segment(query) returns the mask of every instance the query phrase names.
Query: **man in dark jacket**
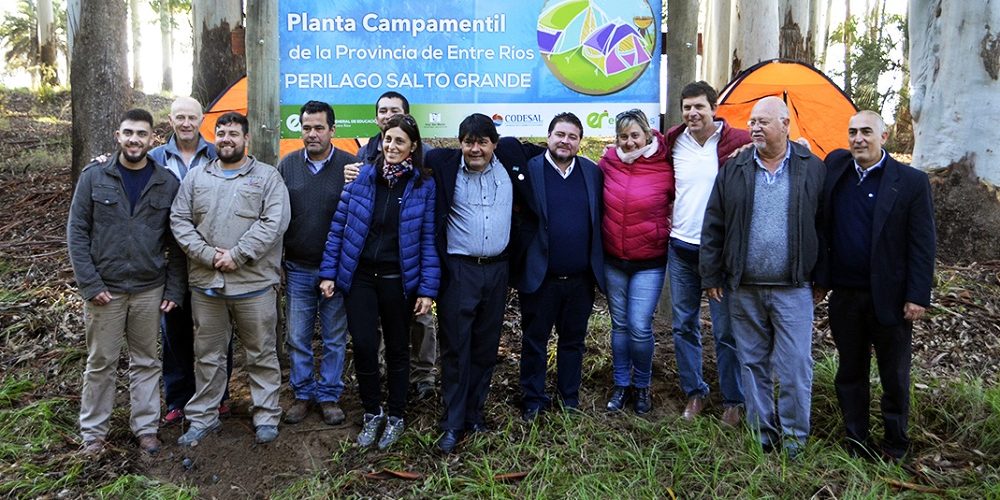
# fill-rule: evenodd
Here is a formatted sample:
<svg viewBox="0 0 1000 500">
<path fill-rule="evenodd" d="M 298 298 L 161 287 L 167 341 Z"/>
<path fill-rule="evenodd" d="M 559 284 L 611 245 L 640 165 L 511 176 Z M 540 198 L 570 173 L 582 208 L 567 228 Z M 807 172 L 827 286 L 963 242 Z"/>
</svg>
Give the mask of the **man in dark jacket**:
<svg viewBox="0 0 1000 500">
<path fill-rule="evenodd" d="M 704 217 L 699 268 L 710 299 L 718 301 L 728 294 L 733 331 L 741 364 L 748 423 L 766 450 L 782 444 L 792 458 L 800 452 L 808 437 L 812 378 L 811 340 L 813 313 L 812 283 L 813 271 L 823 247 L 820 243 L 821 193 L 826 169 L 822 162 L 802 146 L 788 140 L 788 109 L 779 97 L 767 97 L 755 104 L 748 124 L 754 146 L 728 162 L 717 177 Z M 773 376 L 781 388 L 775 412 Z"/>
<path fill-rule="evenodd" d="M 76 186 L 67 227 L 69 253 L 80 294 L 84 299 L 87 357 L 80 407 L 80 425 L 86 454 L 98 454 L 104 450 L 115 398 L 115 381 L 122 341 L 127 344 L 129 352 L 131 428 L 143 452 L 155 454 L 161 445 L 157 437 L 160 410 L 158 389 L 161 367 L 156 350 L 161 313 L 173 310 L 183 299 L 186 280 L 185 261 L 171 234 L 169 224 L 170 206 L 180 184 L 170 172 L 147 157 L 152 138 L 153 118 L 146 110 L 133 109 L 125 113 L 115 134 L 121 151 L 101 164 L 94 163 L 84 169 Z"/>
<path fill-rule="evenodd" d="M 324 422 L 329 425 L 339 425 L 346 417 L 338 404 L 344 385 L 342 380 L 347 338 L 347 325 L 342 294 L 325 299 L 319 291 L 319 270 L 330 224 L 344 186 L 344 165 L 357 162 L 357 157 L 333 147 L 331 140 L 335 133 L 335 112 L 326 102 L 310 101 L 300 108 L 301 133 L 304 147 L 285 156 L 277 167 L 288 189 L 291 208 L 291 222 L 284 236 L 284 268 L 286 280 L 286 297 L 287 341 L 290 366 L 289 382 L 295 397 L 294 403 L 285 411 L 284 422 L 292 424 L 302 422 L 313 402 L 318 403 Z M 319 318 L 322 353 L 317 379 L 314 373 L 313 334 L 317 318 Z"/>
<path fill-rule="evenodd" d="M 580 120 L 570 112 L 555 115 L 549 125 L 547 152 L 529 160 L 526 171 L 519 173 L 515 184 L 530 182 L 532 193 L 526 203 L 537 216 L 537 223 L 522 234 L 524 247 L 523 268 L 515 279 L 522 315 L 522 350 L 520 374 L 525 420 L 532 421 L 551 403 L 545 392 L 547 361 L 546 346 L 554 325 L 558 335 L 557 364 L 557 387 L 563 408 L 574 409 L 578 406 L 585 338 L 595 295 L 595 285 L 603 291 L 605 282 L 603 247 L 601 237 L 601 222 L 603 179 L 601 172 L 591 160 L 577 155 L 583 130 Z"/>
<path fill-rule="evenodd" d="M 672 312 L 672 330 L 680 385 L 688 400 L 682 416 L 690 420 L 700 414 L 710 389 L 702 376 L 701 305 L 702 283 L 698 268 L 702 225 L 706 206 L 719 170 L 734 151 L 750 142 L 749 134 L 714 116 L 717 108 L 717 93 L 708 83 L 701 81 L 687 84 L 681 91 L 681 109 L 684 122 L 670 129 L 666 136 L 666 145 L 675 174 L 675 196 L 668 253 L 668 266 Z M 740 408 L 744 405 L 739 362 L 730 321 L 727 297 L 719 301 L 709 301 L 719 383 L 724 409 L 721 419 L 724 424 L 735 427 L 741 420 Z"/>
<path fill-rule="evenodd" d="M 894 160 L 882 148 L 888 136 L 882 118 L 873 111 L 861 111 L 850 119 L 848 131 L 850 150 L 835 150 L 825 159 L 828 172 L 824 188 L 826 233 L 829 255 L 817 273 L 818 297 L 833 289 L 829 302 L 830 326 L 839 356 L 835 385 L 845 424 L 848 449 L 857 454 L 873 454 L 877 447 L 870 441 L 869 418 L 871 349 L 875 352 L 883 394 L 881 401 L 884 435 L 882 450 L 892 459 L 902 459 L 909 449 L 908 428 L 912 324 L 922 317 L 930 302 L 935 253 L 935 228 L 930 187 L 926 174 Z"/>
</svg>

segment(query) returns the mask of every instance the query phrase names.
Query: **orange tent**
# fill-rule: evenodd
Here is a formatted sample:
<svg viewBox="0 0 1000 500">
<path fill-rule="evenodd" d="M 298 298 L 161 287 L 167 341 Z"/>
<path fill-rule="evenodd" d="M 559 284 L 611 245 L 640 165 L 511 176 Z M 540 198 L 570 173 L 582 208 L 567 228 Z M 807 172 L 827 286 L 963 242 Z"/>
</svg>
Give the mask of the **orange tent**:
<svg viewBox="0 0 1000 500">
<path fill-rule="evenodd" d="M 200 129 L 201 135 L 211 142 L 214 135 L 215 124 L 219 116 L 227 112 L 234 111 L 247 115 L 247 77 L 242 77 L 220 94 L 206 110 L 204 119 Z M 362 144 L 355 138 L 333 138 L 333 143 L 337 148 L 355 155 L 359 150 Z M 280 138 L 279 157 L 283 157 L 288 153 L 303 147 L 301 139 Z"/>
<path fill-rule="evenodd" d="M 857 108 L 847 95 L 829 78 L 813 66 L 795 61 L 776 59 L 759 63 L 743 72 L 727 85 L 721 94 L 716 115 L 724 118 L 733 126 L 745 129 L 753 106 L 761 99 L 767 96 L 776 96 L 782 98 L 789 108 L 790 121 L 789 133 L 792 140 L 804 137 L 809 141 L 813 152 L 822 159 L 835 149 L 848 147 L 847 128 L 850 117 L 857 113 Z"/>
</svg>

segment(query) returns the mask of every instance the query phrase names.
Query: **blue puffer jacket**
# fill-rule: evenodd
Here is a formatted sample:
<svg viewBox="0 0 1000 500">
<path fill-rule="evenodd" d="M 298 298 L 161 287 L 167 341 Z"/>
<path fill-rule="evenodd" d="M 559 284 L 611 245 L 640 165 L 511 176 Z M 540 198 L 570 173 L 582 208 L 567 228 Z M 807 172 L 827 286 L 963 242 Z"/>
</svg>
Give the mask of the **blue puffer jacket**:
<svg viewBox="0 0 1000 500">
<path fill-rule="evenodd" d="M 407 182 L 401 203 L 399 236 L 400 250 L 400 266 L 403 276 L 404 292 L 407 298 L 420 297 L 436 298 L 440 281 L 440 266 L 434 240 L 435 222 L 434 217 L 435 187 L 433 178 L 425 178 L 420 187 L 414 187 L 415 181 L 420 174 L 414 170 L 414 175 Z M 376 169 L 367 163 L 361 168 L 358 178 L 345 186 L 331 224 L 319 274 L 322 279 L 334 280 L 339 291 L 349 292 L 372 221 L 375 195 Z"/>
</svg>

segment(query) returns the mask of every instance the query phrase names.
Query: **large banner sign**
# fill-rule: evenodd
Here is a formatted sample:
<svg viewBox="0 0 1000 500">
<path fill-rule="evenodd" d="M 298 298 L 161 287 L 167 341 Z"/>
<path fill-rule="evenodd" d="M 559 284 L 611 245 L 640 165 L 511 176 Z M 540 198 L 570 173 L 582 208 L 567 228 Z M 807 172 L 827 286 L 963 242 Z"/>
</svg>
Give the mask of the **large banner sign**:
<svg viewBox="0 0 1000 500">
<path fill-rule="evenodd" d="M 313 0 L 283 0 L 279 1 L 280 79 L 283 139 L 299 136 L 298 108 L 309 99 L 329 102 L 336 111 L 338 137 L 368 137 L 375 134 L 375 103 L 379 95 L 391 89 L 406 96 L 424 137 L 455 137 L 462 118 L 476 111 L 492 117 L 502 136 L 545 136 L 549 120 L 558 112 L 571 111 L 584 120 L 584 135 L 614 135 L 614 116 L 625 109 L 640 108 L 650 117 L 659 117 L 659 52 L 660 0 L 521 0 L 508 2 L 471 0 L 369 0 L 347 1 Z"/>
</svg>

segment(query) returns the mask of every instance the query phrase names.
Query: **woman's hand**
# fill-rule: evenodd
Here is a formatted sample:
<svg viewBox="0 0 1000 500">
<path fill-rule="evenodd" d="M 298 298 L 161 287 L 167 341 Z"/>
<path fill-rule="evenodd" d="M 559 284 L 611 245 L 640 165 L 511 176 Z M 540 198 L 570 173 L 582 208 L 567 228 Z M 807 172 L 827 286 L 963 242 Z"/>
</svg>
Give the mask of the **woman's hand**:
<svg viewBox="0 0 1000 500">
<path fill-rule="evenodd" d="M 428 297 L 418 297 L 414 309 L 414 314 L 418 316 L 429 313 L 431 310 L 432 303 L 432 299 Z"/>
<path fill-rule="evenodd" d="M 330 298 L 334 295 L 335 291 L 335 282 L 332 280 L 328 280 L 324 279 L 319 283 L 319 288 L 325 298 Z"/>
</svg>

